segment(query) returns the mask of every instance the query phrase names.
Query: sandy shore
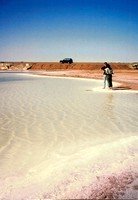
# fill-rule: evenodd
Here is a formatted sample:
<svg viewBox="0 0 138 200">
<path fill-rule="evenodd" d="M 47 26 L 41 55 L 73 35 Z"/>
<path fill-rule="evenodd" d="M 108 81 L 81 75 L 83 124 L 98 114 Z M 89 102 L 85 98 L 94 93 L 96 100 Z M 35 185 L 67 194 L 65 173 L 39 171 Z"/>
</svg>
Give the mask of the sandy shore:
<svg viewBox="0 0 138 200">
<path fill-rule="evenodd" d="M 89 78 L 98 79 L 102 79 L 103 77 L 101 67 L 103 66 L 103 62 L 76 62 L 72 64 L 62 64 L 58 62 L 9 62 L 5 62 L 0 64 L 0 71 L 4 70 L 5 71 L 9 72 L 9 71 L 13 72 L 17 71 L 17 72 L 21 71 L 22 72 L 36 73 L 44 75 L 52 76 L 75 77 Z M 126 89 L 138 90 L 138 71 L 137 69 L 133 67 L 134 63 L 126 63 L 114 62 L 110 62 L 114 72 L 113 79 L 114 82 L 118 82 L 121 84 L 119 89 L 121 90 Z"/>
<path fill-rule="evenodd" d="M 120 83 L 120 86 L 116 87 L 116 89 L 123 90 L 138 90 L 138 71 L 136 70 L 115 70 L 113 76 L 113 81 Z M 102 71 L 100 70 L 59 70 L 61 71 L 58 70 L 54 71 L 37 71 L 37 74 L 45 75 L 50 76 L 60 76 L 65 77 L 88 78 L 98 79 L 102 80 L 103 78 Z M 36 74 L 36 71 L 35 72 Z"/>
</svg>

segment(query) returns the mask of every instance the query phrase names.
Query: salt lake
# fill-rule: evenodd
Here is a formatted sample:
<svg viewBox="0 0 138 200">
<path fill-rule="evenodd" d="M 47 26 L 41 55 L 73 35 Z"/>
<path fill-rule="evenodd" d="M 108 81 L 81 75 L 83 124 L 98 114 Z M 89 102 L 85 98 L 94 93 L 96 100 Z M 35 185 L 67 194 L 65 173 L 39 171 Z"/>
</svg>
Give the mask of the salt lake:
<svg viewBox="0 0 138 200">
<path fill-rule="evenodd" d="M 88 198 L 92 189 L 88 189 L 91 184 L 96 182 L 97 176 L 103 180 L 103 175 L 107 177 L 113 174 L 117 177 L 122 174 L 130 175 L 134 177 L 137 173 L 137 145 L 138 120 L 137 122 L 138 110 L 137 101 L 138 93 L 113 91 L 111 92 L 101 92 L 93 89 L 102 87 L 103 82 L 98 80 L 71 78 L 65 78 L 38 76 L 25 73 L 13 73 L 1 72 L 0 75 L 0 189 L 0 198 L 15 199 L 42 199 L 53 198 Z M 87 193 L 85 190 L 87 185 Z"/>
</svg>

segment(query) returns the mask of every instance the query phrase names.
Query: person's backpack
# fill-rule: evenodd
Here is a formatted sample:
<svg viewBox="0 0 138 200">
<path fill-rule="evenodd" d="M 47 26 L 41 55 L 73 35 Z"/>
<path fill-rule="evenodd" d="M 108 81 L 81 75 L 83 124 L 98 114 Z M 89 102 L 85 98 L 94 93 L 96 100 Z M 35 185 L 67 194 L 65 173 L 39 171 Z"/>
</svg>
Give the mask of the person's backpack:
<svg viewBox="0 0 138 200">
<path fill-rule="evenodd" d="M 113 70 L 107 67 L 106 69 L 105 67 L 105 74 L 110 75 L 114 74 L 113 73 Z"/>
</svg>

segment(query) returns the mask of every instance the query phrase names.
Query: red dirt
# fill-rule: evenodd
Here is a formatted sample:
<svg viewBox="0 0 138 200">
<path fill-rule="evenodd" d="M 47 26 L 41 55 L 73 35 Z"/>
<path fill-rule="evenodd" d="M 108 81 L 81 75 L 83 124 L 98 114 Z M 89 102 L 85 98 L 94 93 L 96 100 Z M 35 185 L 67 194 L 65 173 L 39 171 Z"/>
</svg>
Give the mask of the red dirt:
<svg viewBox="0 0 138 200">
<path fill-rule="evenodd" d="M 33 64 L 31 69 L 34 70 L 66 70 L 64 69 L 69 70 L 96 70 L 101 69 L 101 68 L 103 65 L 104 64 L 99 62 L 92 63 L 88 63 L 84 62 L 86 63 L 80 62 L 82 63 L 77 62 L 72 64 L 63 64 L 55 62 L 38 62 Z M 129 70 L 130 68 L 130 64 L 128 63 L 111 63 L 112 67 L 115 69 L 124 69 Z"/>
</svg>

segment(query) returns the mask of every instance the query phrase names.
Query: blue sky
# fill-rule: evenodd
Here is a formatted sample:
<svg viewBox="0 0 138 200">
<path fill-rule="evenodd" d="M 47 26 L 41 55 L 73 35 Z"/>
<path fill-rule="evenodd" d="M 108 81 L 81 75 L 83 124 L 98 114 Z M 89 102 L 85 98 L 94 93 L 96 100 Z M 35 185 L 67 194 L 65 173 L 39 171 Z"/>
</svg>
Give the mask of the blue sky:
<svg viewBox="0 0 138 200">
<path fill-rule="evenodd" d="M 72 57 L 76 61 L 92 62 L 95 61 L 101 62 L 105 61 L 128 62 L 138 61 L 138 0 L 0 0 L 0 61 L 58 61 L 65 57 Z"/>
</svg>

